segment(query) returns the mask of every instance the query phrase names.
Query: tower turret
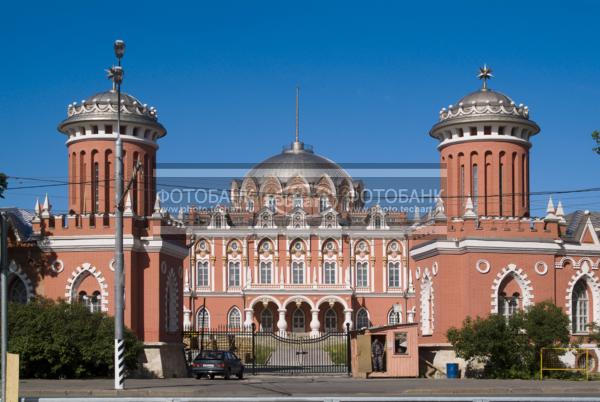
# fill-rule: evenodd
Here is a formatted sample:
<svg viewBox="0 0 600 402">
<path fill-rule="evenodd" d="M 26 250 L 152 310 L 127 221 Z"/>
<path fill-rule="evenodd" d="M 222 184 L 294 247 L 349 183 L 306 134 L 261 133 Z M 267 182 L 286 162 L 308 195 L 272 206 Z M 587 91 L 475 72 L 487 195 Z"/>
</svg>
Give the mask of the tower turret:
<svg viewBox="0 0 600 402">
<path fill-rule="evenodd" d="M 113 89 L 92 96 L 78 103 L 69 104 L 67 110 L 68 117 L 58 125 L 58 130 L 67 136 L 67 142 L 69 165 L 69 211 L 76 213 L 112 213 L 115 208 L 114 183 L 114 152 L 116 136 L 117 102 L 117 92 Z M 153 173 L 156 161 L 157 140 L 166 135 L 166 130 L 158 121 L 156 108 L 148 107 L 133 96 L 121 93 L 121 137 L 123 141 L 124 173 L 125 184 L 131 178 L 137 160 L 141 163 L 142 171 L 137 174 L 131 190 L 132 210 L 138 215 L 147 216 L 152 214 L 156 189 Z"/>
<path fill-rule="evenodd" d="M 460 217 L 464 215 L 466 202 L 469 196 L 473 202 L 473 213 L 479 216 L 529 217 L 529 150 L 531 146 L 530 137 L 541 131 L 536 123 L 529 119 L 529 108 L 522 104 L 518 105 L 507 96 L 487 88 L 487 80 L 492 77 L 490 68 L 485 66 L 480 69 L 479 78 L 483 80 L 482 88 L 464 97 L 455 104 L 441 110 L 438 123 L 431 128 L 430 135 L 439 140 L 438 148 L 441 155 L 441 163 L 446 166 L 446 178 L 442 177 L 442 193 L 446 206 L 447 217 Z"/>
</svg>

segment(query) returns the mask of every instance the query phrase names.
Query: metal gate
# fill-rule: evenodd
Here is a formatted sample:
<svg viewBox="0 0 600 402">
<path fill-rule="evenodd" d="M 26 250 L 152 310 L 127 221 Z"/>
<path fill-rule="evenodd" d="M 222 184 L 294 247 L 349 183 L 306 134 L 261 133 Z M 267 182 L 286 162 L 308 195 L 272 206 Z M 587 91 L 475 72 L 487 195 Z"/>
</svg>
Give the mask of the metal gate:
<svg viewBox="0 0 600 402">
<path fill-rule="evenodd" d="M 272 332 L 256 332 L 254 324 L 251 330 L 246 330 L 226 328 L 208 329 L 197 331 L 185 331 L 183 335 L 186 346 L 186 356 L 189 364 L 201 350 L 229 350 L 235 352 L 246 366 L 246 370 L 256 374 L 262 373 L 279 374 L 347 373 L 351 373 L 350 335 L 348 331 L 344 332 L 327 332 L 317 337 L 312 337 L 308 334 L 286 333 L 284 337 Z"/>
</svg>

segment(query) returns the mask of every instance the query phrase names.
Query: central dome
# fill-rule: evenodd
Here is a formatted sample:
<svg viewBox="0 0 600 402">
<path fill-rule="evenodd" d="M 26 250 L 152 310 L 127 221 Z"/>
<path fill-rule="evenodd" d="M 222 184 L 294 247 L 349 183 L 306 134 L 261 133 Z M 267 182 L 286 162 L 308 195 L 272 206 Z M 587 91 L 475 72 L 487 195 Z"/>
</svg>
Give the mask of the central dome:
<svg viewBox="0 0 600 402">
<path fill-rule="evenodd" d="M 328 175 L 336 185 L 351 178 L 349 174 L 335 162 L 323 156 L 314 153 L 313 149 L 309 146 L 305 146 L 303 142 L 298 141 L 293 143 L 279 154 L 273 156 L 256 165 L 247 173 L 246 178 L 253 178 L 261 185 L 267 178 L 274 177 L 278 178 L 282 184 L 286 184 L 289 179 L 300 176 L 305 179 L 310 183 L 315 183 L 324 175 Z"/>
</svg>

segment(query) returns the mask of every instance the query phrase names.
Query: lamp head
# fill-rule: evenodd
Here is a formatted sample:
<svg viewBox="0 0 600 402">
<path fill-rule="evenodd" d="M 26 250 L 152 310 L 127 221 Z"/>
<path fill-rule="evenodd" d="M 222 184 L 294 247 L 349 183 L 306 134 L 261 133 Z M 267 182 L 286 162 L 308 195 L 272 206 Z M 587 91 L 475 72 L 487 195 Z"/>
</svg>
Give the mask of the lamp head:
<svg viewBox="0 0 600 402">
<path fill-rule="evenodd" d="M 125 50 L 125 42 L 122 40 L 116 40 L 114 43 L 114 48 L 115 54 L 118 59 L 120 59 L 123 57 Z"/>
</svg>

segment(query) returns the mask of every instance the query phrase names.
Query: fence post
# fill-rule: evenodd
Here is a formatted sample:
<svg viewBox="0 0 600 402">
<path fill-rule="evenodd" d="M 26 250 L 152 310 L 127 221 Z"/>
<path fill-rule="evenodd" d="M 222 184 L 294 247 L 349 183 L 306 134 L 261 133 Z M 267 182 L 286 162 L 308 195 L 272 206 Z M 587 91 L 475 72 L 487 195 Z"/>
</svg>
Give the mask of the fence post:
<svg viewBox="0 0 600 402">
<path fill-rule="evenodd" d="M 544 348 L 541 348 L 540 351 L 540 381 L 543 380 L 543 352 Z"/>
<path fill-rule="evenodd" d="M 350 324 L 348 321 L 346 324 L 346 331 L 347 351 L 347 363 L 348 375 L 351 376 L 352 374 L 352 364 L 351 345 Z"/>
<path fill-rule="evenodd" d="M 256 359 L 255 340 L 255 336 L 256 324 L 252 323 L 251 329 L 252 333 L 251 337 L 252 349 L 252 374 L 256 376 Z"/>
</svg>

